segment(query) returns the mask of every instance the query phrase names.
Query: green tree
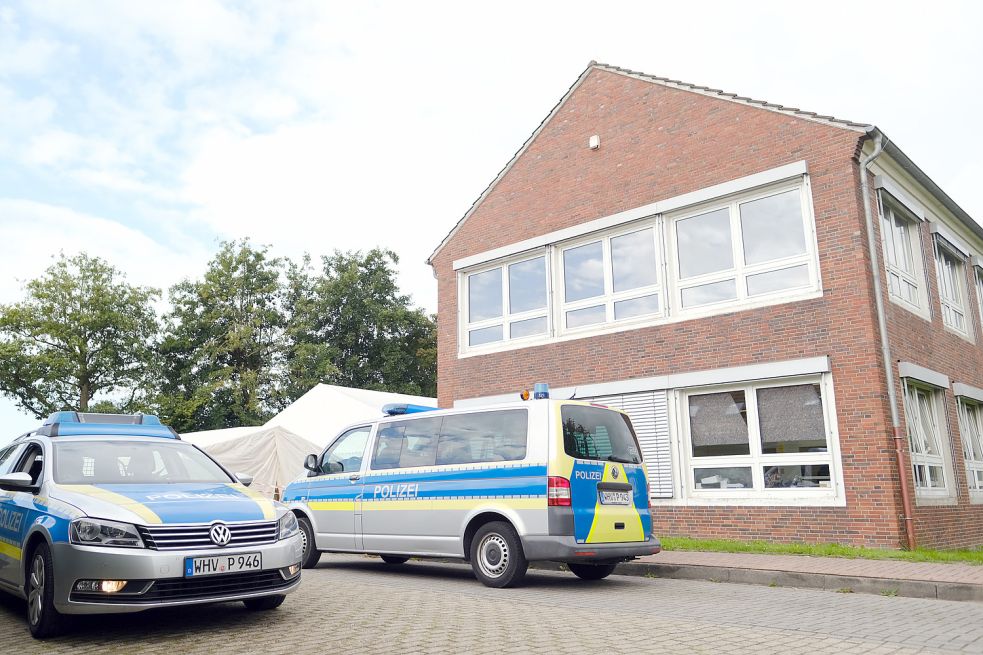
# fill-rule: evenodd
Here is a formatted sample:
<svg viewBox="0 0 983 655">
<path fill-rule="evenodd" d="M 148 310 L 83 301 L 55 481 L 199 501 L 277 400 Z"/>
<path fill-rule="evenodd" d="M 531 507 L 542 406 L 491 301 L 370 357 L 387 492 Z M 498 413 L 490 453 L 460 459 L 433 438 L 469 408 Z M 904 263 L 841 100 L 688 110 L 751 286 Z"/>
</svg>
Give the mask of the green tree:
<svg viewBox="0 0 983 655">
<path fill-rule="evenodd" d="M 64 409 L 87 411 L 97 395 L 114 396 L 113 401 L 105 397 L 100 406 L 108 402 L 125 411 L 142 404 L 147 382 L 146 373 L 159 327 L 152 302 L 160 296 L 158 290 L 126 284 L 124 274 L 100 258 L 83 253 L 73 257 L 59 256 L 43 275 L 25 284 L 26 296 L 21 302 L 0 306 L 0 392 L 16 401 L 21 408 L 40 418 L 53 411 Z"/>
<path fill-rule="evenodd" d="M 425 395 L 436 395 L 436 331 L 435 318 L 412 306 L 409 296 L 400 293 L 395 278 L 396 254 L 389 250 L 374 249 L 368 252 L 337 252 L 322 259 L 322 269 L 315 273 L 306 257 L 302 264 L 289 266 L 287 298 L 291 316 L 289 327 L 286 371 L 291 383 L 286 395 L 295 398 L 318 382 L 330 382 L 353 387 Z"/>
<path fill-rule="evenodd" d="M 248 240 L 222 243 L 219 251 L 209 263 L 203 278 L 197 281 L 185 280 L 170 289 L 171 310 L 166 317 L 160 355 L 163 367 L 157 399 L 158 410 L 179 432 L 261 424 L 282 406 L 282 371 L 285 318 L 282 312 L 282 276 L 285 261 L 269 256 L 267 247 L 253 247 Z"/>
</svg>

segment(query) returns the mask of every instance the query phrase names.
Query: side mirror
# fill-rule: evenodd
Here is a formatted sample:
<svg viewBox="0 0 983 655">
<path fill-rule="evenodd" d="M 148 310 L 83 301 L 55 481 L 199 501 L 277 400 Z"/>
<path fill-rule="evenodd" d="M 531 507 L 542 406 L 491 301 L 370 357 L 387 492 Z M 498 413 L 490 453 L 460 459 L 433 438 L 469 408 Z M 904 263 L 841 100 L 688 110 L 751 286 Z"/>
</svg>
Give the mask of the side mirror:
<svg viewBox="0 0 983 655">
<path fill-rule="evenodd" d="M 305 469 L 313 473 L 317 473 L 318 471 L 317 455 L 313 454 L 308 454 L 305 459 L 304 466 Z"/>
<path fill-rule="evenodd" d="M 235 476 L 241 484 L 247 487 L 251 485 L 254 480 L 254 476 L 246 473 L 242 473 L 236 472 Z"/>
<path fill-rule="evenodd" d="M 35 487 L 30 474 L 22 472 L 0 475 L 0 488 L 17 491 L 18 490 L 29 490 Z"/>
</svg>

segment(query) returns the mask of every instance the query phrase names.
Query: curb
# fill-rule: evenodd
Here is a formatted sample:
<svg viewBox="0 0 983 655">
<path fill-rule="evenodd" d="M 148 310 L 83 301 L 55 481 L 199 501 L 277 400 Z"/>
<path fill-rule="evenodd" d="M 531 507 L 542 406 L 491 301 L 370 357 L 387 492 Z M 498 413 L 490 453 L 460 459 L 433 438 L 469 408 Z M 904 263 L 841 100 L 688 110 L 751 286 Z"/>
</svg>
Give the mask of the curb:
<svg viewBox="0 0 983 655">
<path fill-rule="evenodd" d="M 817 589 L 842 593 L 861 593 L 955 601 L 983 602 L 983 585 L 888 578 L 834 575 L 830 574 L 698 565 L 676 565 L 631 562 L 618 565 L 614 575 L 620 575 L 762 585 L 766 586 Z M 532 562 L 530 568 L 545 570 L 566 570 L 562 564 L 551 562 Z"/>
</svg>

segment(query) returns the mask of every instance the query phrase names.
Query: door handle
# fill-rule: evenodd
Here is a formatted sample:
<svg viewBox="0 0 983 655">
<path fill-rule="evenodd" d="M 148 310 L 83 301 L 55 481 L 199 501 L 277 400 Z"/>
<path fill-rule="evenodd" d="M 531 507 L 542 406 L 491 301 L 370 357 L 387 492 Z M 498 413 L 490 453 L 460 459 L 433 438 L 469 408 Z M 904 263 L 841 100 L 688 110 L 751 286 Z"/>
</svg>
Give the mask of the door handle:
<svg viewBox="0 0 983 655">
<path fill-rule="evenodd" d="M 351 483 L 357 482 L 361 478 L 360 474 L 356 473 L 353 473 L 349 478 L 350 482 L 353 482 Z"/>
</svg>

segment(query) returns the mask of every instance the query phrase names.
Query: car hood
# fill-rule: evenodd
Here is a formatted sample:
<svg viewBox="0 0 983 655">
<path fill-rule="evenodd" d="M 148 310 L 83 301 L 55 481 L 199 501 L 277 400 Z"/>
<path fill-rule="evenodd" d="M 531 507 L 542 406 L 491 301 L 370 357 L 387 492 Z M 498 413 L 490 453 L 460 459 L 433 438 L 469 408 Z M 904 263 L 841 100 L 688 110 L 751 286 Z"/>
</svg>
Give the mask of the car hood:
<svg viewBox="0 0 983 655">
<path fill-rule="evenodd" d="M 275 520 L 277 512 L 276 503 L 239 483 L 174 483 L 164 484 L 56 485 L 50 494 L 54 498 L 78 507 L 88 516 L 144 525 L 248 521 Z"/>
</svg>

